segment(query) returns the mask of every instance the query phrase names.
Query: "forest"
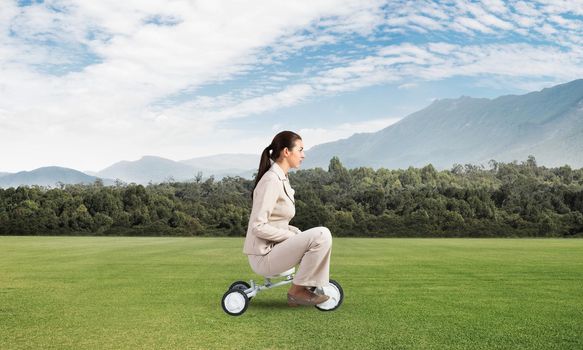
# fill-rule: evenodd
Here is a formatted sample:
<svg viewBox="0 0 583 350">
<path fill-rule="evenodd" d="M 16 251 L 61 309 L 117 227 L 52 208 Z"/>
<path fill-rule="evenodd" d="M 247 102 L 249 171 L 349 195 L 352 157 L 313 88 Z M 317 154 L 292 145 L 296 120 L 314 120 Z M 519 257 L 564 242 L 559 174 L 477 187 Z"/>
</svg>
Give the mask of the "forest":
<svg viewBox="0 0 583 350">
<path fill-rule="evenodd" d="M 353 237 L 583 237 L 583 169 L 573 169 L 567 165 L 555 168 L 540 167 L 531 155 L 526 161 L 505 163 L 492 160 L 485 166 L 455 164 L 451 169 L 438 171 L 430 164 L 420 168 L 397 169 L 345 168 L 338 157 L 331 158 L 328 169 L 317 168 L 289 172 L 290 182 L 295 191 L 296 217 L 289 223 L 303 230 L 317 226 L 327 226 L 335 236 Z M 0 189 L 0 235 L 187 236 L 245 236 L 251 207 L 252 180 L 239 177 L 226 177 L 217 182 L 212 176 L 204 179 L 199 172 L 192 180 L 179 182 L 171 180 L 162 183 L 143 185 L 118 181 L 114 186 L 104 186 L 100 178 L 92 184 L 67 185 L 60 183 L 54 188 L 34 186 Z"/>
</svg>

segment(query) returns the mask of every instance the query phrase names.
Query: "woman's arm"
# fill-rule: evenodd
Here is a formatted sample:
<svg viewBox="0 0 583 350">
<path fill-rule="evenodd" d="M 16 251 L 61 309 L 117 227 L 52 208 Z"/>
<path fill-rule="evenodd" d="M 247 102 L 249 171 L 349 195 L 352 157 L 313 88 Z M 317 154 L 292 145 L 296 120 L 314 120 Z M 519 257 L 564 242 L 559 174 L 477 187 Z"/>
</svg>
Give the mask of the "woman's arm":
<svg viewBox="0 0 583 350">
<path fill-rule="evenodd" d="M 287 229 L 280 228 L 270 225 L 268 220 L 275 206 L 281 190 L 280 186 L 283 184 L 277 179 L 268 178 L 264 181 L 260 181 L 256 189 L 255 189 L 252 212 L 250 218 L 250 224 L 252 228 L 252 232 L 259 237 L 270 241 L 279 242 L 283 241 L 295 235 L 295 233 Z"/>
</svg>

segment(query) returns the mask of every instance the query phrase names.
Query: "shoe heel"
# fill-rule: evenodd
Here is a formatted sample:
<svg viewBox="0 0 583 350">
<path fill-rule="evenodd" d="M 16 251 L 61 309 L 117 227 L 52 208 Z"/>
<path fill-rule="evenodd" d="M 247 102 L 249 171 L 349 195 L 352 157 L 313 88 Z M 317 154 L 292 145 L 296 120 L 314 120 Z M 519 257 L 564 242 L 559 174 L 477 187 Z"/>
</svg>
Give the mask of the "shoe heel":
<svg viewBox="0 0 583 350">
<path fill-rule="evenodd" d="M 296 307 L 300 305 L 294 301 L 296 300 L 292 297 L 292 296 L 288 295 L 288 306 L 291 307 Z"/>
</svg>

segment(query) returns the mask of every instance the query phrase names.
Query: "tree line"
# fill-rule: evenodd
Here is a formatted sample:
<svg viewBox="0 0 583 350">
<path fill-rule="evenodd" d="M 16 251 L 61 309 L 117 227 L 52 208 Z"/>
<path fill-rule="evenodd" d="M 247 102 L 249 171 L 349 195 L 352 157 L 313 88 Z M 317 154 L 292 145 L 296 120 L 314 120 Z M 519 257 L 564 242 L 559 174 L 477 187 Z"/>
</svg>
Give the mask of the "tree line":
<svg viewBox="0 0 583 350">
<path fill-rule="evenodd" d="M 290 172 L 290 182 L 295 191 L 296 215 L 291 223 L 303 230 L 317 226 L 326 226 L 337 236 L 374 237 L 568 237 L 583 236 L 583 169 L 573 169 L 568 166 L 549 168 L 537 165 L 535 158 L 531 156 L 526 161 L 505 163 L 492 160 L 487 167 L 469 164 L 455 165 L 449 170 L 438 171 L 430 164 L 420 168 L 397 169 L 345 168 L 337 156 L 331 159 L 328 169 L 317 168 Z M 168 181 L 158 184 L 126 184 L 118 181 L 115 186 L 104 186 L 100 179 L 89 185 L 60 185 L 56 188 L 34 186 L 0 189 L 0 235 L 43 235 L 234 236 L 245 236 L 251 205 L 250 194 L 254 181 L 238 177 L 227 177 L 217 181 L 212 177 L 205 179 L 199 174 L 190 181 Z"/>
</svg>

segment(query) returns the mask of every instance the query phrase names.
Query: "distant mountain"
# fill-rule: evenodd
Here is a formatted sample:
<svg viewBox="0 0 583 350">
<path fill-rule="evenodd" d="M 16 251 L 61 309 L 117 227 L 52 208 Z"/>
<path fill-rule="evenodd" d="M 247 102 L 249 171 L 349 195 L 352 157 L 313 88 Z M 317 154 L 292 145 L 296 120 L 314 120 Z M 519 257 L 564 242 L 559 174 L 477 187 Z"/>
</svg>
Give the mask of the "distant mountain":
<svg viewBox="0 0 583 350">
<path fill-rule="evenodd" d="M 172 179 L 176 181 L 182 181 L 193 180 L 200 171 L 205 179 L 213 175 L 217 180 L 227 176 L 238 176 L 250 178 L 258 165 L 251 165 L 253 158 L 258 164 L 260 156 L 225 154 L 222 155 L 196 158 L 177 162 L 166 158 L 151 156 L 145 156 L 136 161 L 121 161 L 110 166 L 96 173 L 96 176 L 116 179 L 120 179 L 128 183 L 134 182 L 145 185 L 150 182 L 155 183 L 163 182 Z"/>
<path fill-rule="evenodd" d="M 568 83 L 519 96 L 515 95 L 502 96 L 494 99 L 463 97 L 456 99 L 437 100 L 427 107 L 404 118 L 397 123 L 375 133 L 356 134 L 346 139 L 315 146 L 306 152 L 303 168 L 328 166 L 330 158 L 337 155 L 346 167 L 362 166 L 396 168 L 419 167 L 430 163 L 439 168 L 448 168 L 455 164 L 486 164 L 491 159 L 498 161 L 524 160 L 530 155 L 534 155 L 540 165 L 559 166 L 566 164 L 578 168 L 583 166 L 583 78 Z"/>
<path fill-rule="evenodd" d="M 16 173 L 0 172 L 0 187 L 16 187 L 20 185 L 39 185 L 56 187 L 58 181 L 65 184 L 84 183 L 92 183 L 100 177 L 105 185 L 113 185 L 117 179 L 127 183 L 134 183 L 146 185 L 150 182 L 159 183 L 172 179 L 176 181 L 186 181 L 195 179 L 200 171 L 204 179 L 212 176 L 218 180 L 228 176 L 239 176 L 250 179 L 257 170 L 260 155 L 238 154 L 220 154 L 222 155 L 194 158 L 177 162 L 169 159 L 153 156 L 144 156 L 136 161 L 120 161 L 100 171 L 88 171 L 82 172 L 72 169 L 54 166 L 40 168 L 29 172 L 25 171 Z"/>
<path fill-rule="evenodd" d="M 177 181 L 191 179 L 195 177 L 198 170 L 191 166 L 168 159 L 154 156 L 144 156 L 136 161 L 120 161 L 102 170 L 97 173 L 100 177 L 117 178 L 129 183 L 133 182 L 142 184 L 146 184 L 150 181 L 156 183 L 165 181 L 171 178 Z"/>
<path fill-rule="evenodd" d="M 6 175 L 0 176 L 0 187 L 4 188 L 13 187 L 17 187 L 21 185 L 32 185 L 49 186 L 53 188 L 58 187 L 58 181 L 67 184 L 76 184 L 80 183 L 89 184 L 93 183 L 97 178 L 93 176 L 90 176 L 79 171 L 72 169 L 54 166 L 50 166 L 48 167 L 43 167 L 30 171 L 23 171 L 15 173 L 9 173 Z M 110 179 L 103 179 L 104 185 L 111 185 L 115 182 Z"/>
</svg>

